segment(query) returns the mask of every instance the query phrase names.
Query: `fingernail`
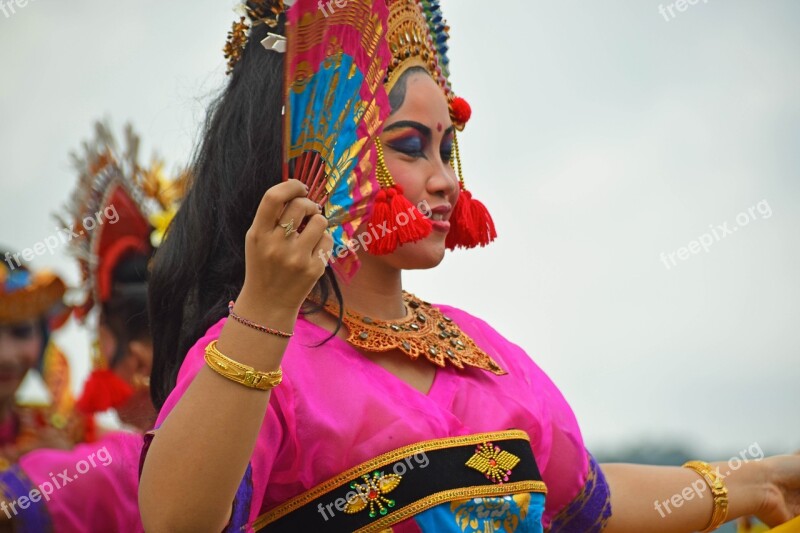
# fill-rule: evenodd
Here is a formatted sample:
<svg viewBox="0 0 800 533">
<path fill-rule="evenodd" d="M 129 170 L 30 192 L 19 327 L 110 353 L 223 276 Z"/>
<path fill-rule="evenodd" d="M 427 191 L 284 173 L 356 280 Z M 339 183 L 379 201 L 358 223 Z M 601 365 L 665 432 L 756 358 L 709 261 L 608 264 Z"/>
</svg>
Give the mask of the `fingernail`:
<svg viewBox="0 0 800 533">
<path fill-rule="evenodd" d="M 317 207 L 319 211 L 322 211 L 323 210 L 323 206 L 318 204 L 317 203 Z"/>
</svg>

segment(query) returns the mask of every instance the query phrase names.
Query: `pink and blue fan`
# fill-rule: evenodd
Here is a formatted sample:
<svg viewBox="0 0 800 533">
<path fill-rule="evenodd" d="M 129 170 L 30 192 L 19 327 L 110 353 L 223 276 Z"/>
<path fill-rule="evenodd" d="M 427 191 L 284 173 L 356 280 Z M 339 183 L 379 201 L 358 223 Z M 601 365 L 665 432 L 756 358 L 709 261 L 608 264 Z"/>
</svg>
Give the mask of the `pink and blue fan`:
<svg viewBox="0 0 800 533">
<path fill-rule="evenodd" d="M 310 189 L 309 197 L 323 207 L 334 242 L 334 254 L 329 263 L 348 279 L 358 268 L 358 258 L 346 247 L 360 225 L 369 219 L 372 201 L 380 186 L 375 177 L 376 155 L 373 140 L 391 111 L 383 83 L 391 56 L 386 39 L 388 11 L 384 0 L 348 0 L 343 7 L 322 11 L 317 0 L 297 0 L 288 11 L 286 29 L 286 100 L 284 134 L 284 179 L 293 178 L 303 181 Z"/>
</svg>

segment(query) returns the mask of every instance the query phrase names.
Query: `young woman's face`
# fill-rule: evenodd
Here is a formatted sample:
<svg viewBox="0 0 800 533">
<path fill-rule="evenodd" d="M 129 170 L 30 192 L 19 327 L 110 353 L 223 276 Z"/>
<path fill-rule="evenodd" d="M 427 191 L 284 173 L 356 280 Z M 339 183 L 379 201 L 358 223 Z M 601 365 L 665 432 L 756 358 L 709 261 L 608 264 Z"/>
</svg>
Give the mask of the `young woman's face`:
<svg viewBox="0 0 800 533">
<path fill-rule="evenodd" d="M 406 80 L 406 95 L 403 103 L 389 118 L 380 137 L 384 150 L 386 164 L 395 182 L 403 188 L 404 194 L 412 204 L 430 206 L 420 210 L 431 218 L 433 229 L 431 235 L 417 243 L 404 244 L 391 254 L 376 257 L 398 269 L 420 269 L 434 267 L 440 263 L 446 251 L 445 240 L 450 226 L 449 219 L 459 193 L 458 179 L 450 163 L 453 141 L 453 129 L 447 100 L 442 90 L 427 73 L 411 73 Z"/>
<path fill-rule="evenodd" d="M 28 371 L 36 365 L 43 348 L 43 338 L 38 320 L 34 319 L 12 324 L 0 324 L 0 401 L 6 401 L 14 395 Z"/>
</svg>

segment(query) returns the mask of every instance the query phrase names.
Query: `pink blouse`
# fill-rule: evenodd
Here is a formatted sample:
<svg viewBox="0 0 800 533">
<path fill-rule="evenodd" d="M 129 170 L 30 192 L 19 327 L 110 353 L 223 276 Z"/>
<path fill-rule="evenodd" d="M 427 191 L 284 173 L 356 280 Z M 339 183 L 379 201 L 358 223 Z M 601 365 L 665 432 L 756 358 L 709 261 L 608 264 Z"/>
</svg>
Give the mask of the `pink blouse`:
<svg viewBox="0 0 800 533">
<path fill-rule="evenodd" d="M 485 351 L 509 374 L 500 377 L 479 369 L 438 368 L 430 392 L 422 394 L 335 336 L 320 347 L 313 347 L 331 334 L 300 316 L 283 360 L 284 382 L 273 391 L 248 472 L 252 477 L 252 493 L 247 496 L 250 501 L 237 503 L 248 516 L 249 524 L 265 511 L 362 462 L 393 449 L 419 441 L 510 429 L 522 429 L 528 433 L 537 463 L 548 489 L 543 525 L 547 528 L 552 520 L 581 490 L 587 478 L 588 458 L 574 414 L 556 386 L 520 347 L 506 340 L 485 322 L 453 307 L 436 305 Z M 225 319 L 219 320 L 190 350 L 180 370 L 176 386 L 160 413 L 156 427 L 168 416 L 204 363 L 204 347 L 219 336 Z"/>
</svg>

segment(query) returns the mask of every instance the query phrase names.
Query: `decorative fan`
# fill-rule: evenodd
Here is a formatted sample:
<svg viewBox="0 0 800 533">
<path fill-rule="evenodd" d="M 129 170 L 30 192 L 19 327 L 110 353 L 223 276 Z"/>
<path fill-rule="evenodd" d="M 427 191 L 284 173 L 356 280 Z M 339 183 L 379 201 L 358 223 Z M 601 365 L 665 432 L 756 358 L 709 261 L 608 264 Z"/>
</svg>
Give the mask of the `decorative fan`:
<svg viewBox="0 0 800 533">
<path fill-rule="evenodd" d="M 375 176 L 376 153 L 373 141 L 391 110 L 383 84 L 391 54 L 386 39 L 387 8 L 384 0 L 350 0 L 341 8 L 322 10 L 317 0 L 297 0 L 287 12 L 286 39 L 284 154 L 284 179 L 295 178 L 309 185 L 309 198 L 323 206 L 334 242 L 334 255 L 330 262 L 337 271 L 349 279 L 358 268 L 358 259 L 347 246 L 359 226 L 369 219 L 372 201 L 380 188 Z"/>
</svg>

